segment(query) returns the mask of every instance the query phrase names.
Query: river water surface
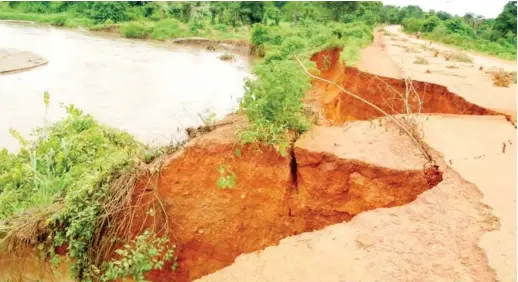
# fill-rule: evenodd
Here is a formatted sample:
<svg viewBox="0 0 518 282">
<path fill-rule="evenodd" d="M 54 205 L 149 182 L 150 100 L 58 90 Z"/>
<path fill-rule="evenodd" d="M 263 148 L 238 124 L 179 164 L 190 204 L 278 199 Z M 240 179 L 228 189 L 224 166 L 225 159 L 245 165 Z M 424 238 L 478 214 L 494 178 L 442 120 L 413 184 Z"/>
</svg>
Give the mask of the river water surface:
<svg viewBox="0 0 518 282">
<path fill-rule="evenodd" d="M 49 122 L 57 121 L 65 115 L 65 111 L 59 107 L 59 103 L 73 104 L 107 125 L 128 131 L 139 140 L 152 145 L 161 145 L 184 138 L 184 128 L 202 124 L 199 115 L 206 116 L 208 112 L 215 112 L 219 118 L 237 108 L 239 99 L 244 94 L 244 79 L 250 76 L 248 58 L 237 56 L 234 62 L 225 62 L 218 59 L 222 52 L 212 52 L 196 48 L 192 48 L 94 35 L 85 31 L 76 31 L 26 24 L 10 24 L 0 23 L 0 48 L 12 48 L 28 50 L 43 56 L 50 62 L 46 65 L 24 72 L 0 75 L 0 147 L 15 151 L 20 147 L 8 132 L 11 127 L 26 136 L 36 127 L 44 124 L 45 120 Z M 51 107 L 46 112 L 42 94 L 49 90 L 51 101 Z"/>
</svg>

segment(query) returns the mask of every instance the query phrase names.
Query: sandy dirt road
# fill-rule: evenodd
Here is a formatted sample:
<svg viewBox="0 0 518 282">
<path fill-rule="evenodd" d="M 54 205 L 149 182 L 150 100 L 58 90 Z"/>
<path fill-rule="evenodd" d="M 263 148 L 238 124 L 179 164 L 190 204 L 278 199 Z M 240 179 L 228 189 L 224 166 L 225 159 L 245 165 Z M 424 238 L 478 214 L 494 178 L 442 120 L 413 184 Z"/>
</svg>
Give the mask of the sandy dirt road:
<svg viewBox="0 0 518 282">
<path fill-rule="evenodd" d="M 446 52 L 458 52 L 458 50 L 440 44 L 414 38 L 402 33 L 399 26 L 388 26 L 385 33 L 377 32 L 376 40 L 383 43 L 369 47 L 376 50 L 370 51 L 376 56 L 390 60 L 401 73 L 388 72 L 388 76 L 410 77 L 415 80 L 431 82 L 446 86 L 453 92 L 471 102 L 489 109 L 511 115 L 516 121 L 516 84 L 511 84 L 509 88 L 493 86 L 493 82 L 488 71 L 502 69 L 506 71 L 516 71 L 516 63 L 469 52 L 462 51 L 472 59 L 472 63 L 448 61 L 442 56 Z M 376 68 L 368 65 L 368 61 L 372 61 L 371 56 L 365 56 L 365 62 L 360 63 L 359 68 L 363 68 L 371 72 Z M 423 58 L 428 64 L 415 64 L 417 58 Z M 386 67 L 385 63 L 377 68 L 389 69 L 395 66 Z M 436 49 L 440 53 L 435 57 Z"/>
</svg>

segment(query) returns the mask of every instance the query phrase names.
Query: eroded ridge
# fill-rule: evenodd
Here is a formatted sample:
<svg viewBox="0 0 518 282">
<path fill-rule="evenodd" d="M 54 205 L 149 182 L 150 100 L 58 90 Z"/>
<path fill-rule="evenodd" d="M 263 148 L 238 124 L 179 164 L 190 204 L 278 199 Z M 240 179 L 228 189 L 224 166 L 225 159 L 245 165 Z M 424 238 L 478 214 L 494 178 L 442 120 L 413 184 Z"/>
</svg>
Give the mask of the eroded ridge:
<svg viewBox="0 0 518 282">
<path fill-rule="evenodd" d="M 320 71 L 319 77 L 336 83 L 345 89 L 369 101 L 390 114 L 428 113 L 441 114 L 476 115 L 500 115 L 500 113 L 484 108 L 469 102 L 462 97 L 450 91 L 444 86 L 427 82 L 391 78 L 375 75 L 361 71 L 354 67 L 344 66 L 340 61 L 340 49 L 332 49 L 316 53 L 312 58 Z M 314 80 L 313 87 L 309 92 L 309 96 L 314 98 L 319 105 L 326 120 L 337 125 L 353 120 L 366 120 L 381 117 L 385 115 L 370 106 L 342 92 L 342 90 L 324 81 Z"/>
</svg>

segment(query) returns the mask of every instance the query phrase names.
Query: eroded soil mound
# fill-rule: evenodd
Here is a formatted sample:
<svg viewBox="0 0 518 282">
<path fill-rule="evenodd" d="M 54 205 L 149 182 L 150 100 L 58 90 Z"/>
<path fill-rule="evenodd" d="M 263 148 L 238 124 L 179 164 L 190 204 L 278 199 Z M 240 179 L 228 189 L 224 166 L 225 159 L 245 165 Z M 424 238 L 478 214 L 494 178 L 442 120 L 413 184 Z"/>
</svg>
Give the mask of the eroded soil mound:
<svg viewBox="0 0 518 282">
<path fill-rule="evenodd" d="M 345 131 L 341 128 L 315 128 L 316 132 L 329 130 L 329 134 L 339 134 L 340 138 L 334 139 L 337 147 L 350 149 L 334 151 L 324 151 L 322 145 L 311 141 L 311 132 L 295 144 L 295 150 L 291 156 L 283 157 L 273 147 L 253 145 L 242 146 L 236 141 L 235 132 L 247 124 L 243 117 L 230 117 L 233 123 L 218 127 L 213 131 L 191 141 L 184 150 L 171 157 L 163 166 L 158 183 L 158 191 L 165 204 L 174 234 L 172 239 L 178 244 L 179 268 L 176 273 L 171 271 L 152 272 L 147 278 L 153 281 L 190 281 L 232 264 L 238 255 L 263 249 L 276 244 L 283 238 L 304 232 L 323 228 L 328 225 L 350 219 L 361 212 L 381 207 L 390 207 L 405 204 L 415 199 L 419 194 L 433 186 L 428 183 L 424 168 L 426 160 L 419 156 L 419 150 L 401 138 L 400 148 L 388 148 L 382 143 L 365 142 L 365 155 L 391 153 L 396 156 L 402 152 L 405 156 L 377 160 L 355 155 L 348 141 L 356 134 L 357 130 Z M 236 186 L 232 189 L 221 190 L 216 184 L 220 175 L 218 169 L 223 166 L 236 177 Z M 374 139 L 379 133 L 388 138 L 400 139 L 398 131 L 370 130 L 367 139 Z M 237 147 L 242 152 L 236 155 Z M 369 127 L 366 122 L 364 130 Z"/>
<path fill-rule="evenodd" d="M 322 51 L 314 55 L 312 59 L 320 71 L 320 77 L 338 84 L 347 90 L 354 93 L 376 105 L 389 114 L 422 113 L 433 113 L 475 115 L 494 115 L 499 113 L 478 106 L 451 92 L 445 86 L 419 81 L 410 81 L 379 76 L 358 70 L 357 68 L 345 66 L 340 63 L 340 49 Z M 355 120 L 366 120 L 384 116 L 383 114 L 372 107 L 344 93 L 337 87 L 323 81 L 315 80 L 309 94 L 320 102 L 325 118 L 333 124 L 342 124 L 346 121 Z"/>
</svg>

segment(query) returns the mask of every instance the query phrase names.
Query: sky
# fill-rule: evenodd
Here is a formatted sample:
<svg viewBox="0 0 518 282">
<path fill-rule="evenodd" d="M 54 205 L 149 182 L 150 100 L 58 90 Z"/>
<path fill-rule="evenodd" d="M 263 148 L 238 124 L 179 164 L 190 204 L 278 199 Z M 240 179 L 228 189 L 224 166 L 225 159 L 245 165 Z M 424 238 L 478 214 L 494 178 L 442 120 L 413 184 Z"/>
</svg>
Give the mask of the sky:
<svg viewBox="0 0 518 282">
<path fill-rule="evenodd" d="M 456 14 L 462 16 L 466 13 L 473 13 L 476 15 L 481 15 L 487 18 L 496 18 L 503 9 L 508 0 L 425 0 L 418 1 L 414 0 L 382 0 L 383 4 L 388 5 L 403 6 L 416 5 L 427 11 L 431 9 L 438 11 L 440 10 L 445 11 L 451 14 Z"/>
</svg>

